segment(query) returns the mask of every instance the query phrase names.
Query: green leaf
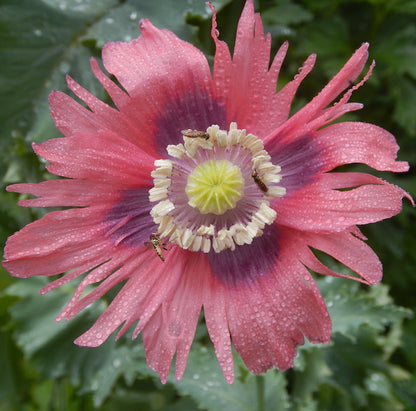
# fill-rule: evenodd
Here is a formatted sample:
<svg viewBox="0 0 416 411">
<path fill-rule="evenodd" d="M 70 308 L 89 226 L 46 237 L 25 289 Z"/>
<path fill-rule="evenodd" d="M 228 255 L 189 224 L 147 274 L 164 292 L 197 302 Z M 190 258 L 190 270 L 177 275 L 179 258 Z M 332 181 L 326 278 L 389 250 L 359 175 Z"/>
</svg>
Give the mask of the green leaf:
<svg viewBox="0 0 416 411">
<path fill-rule="evenodd" d="M 405 308 L 394 305 L 392 299 L 388 295 L 388 287 L 382 284 L 370 287 L 367 292 L 360 291 L 358 283 L 332 277 L 328 277 L 317 281 L 323 294 L 332 320 L 333 328 L 333 333 L 339 333 L 355 341 L 357 334 L 357 330 L 363 325 L 367 325 L 372 328 L 379 331 L 383 331 L 386 326 L 399 322 L 411 315 L 411 311 Z"/>
<path fill-rule="evenodd" d="M 93 21 L 111 5 L 115 4 L 115 0 L 89 1 L 88 6 L 83 8 L 78 4 L 79 9 L 75 10 L 76 1 L 66 2 L 48 1 L 49 5 L 39 0 L 22 0 L 18 2 L 11 0 L 3 0 L 0 9 L 0 41 L 2 45 L 0 55 L 2 62 L 0 74 L 0 93 L 8 98 L 3 99 L 0 108 L 0 121 L 2 125 L 0 136 L 0 141 L 4 144 L 10 141 L 10 136 L 23 136 L 29 131 L 36 115 L 35 109 L 40 101 L 44 102 L 45 96 L 51 89 L 54 75 L 59 72 L 63 78 L 69 67 L 67 62 L 74 58 L 80 50 L 76 43 L 76 38 L 81 35 L 86 26 Z M 4 146 L 0 146 L 2 153 Z M 74 7 L 68 7 L 71 3 Z M 67 4 L 66 8 L 61 6 Z"/>
<path fill-rule="evenodd" d="M 266 32 L 271 34 L 274 41 L 276 41 L 278 37 L 284 40 L 292 37 L 296 37 L 296 27 L 309 21 L 313 18 L 313 15 L 302 6 L 293 2 L 292 0 L 280 0 L 276 1 L 270 0 L 262 1 L 260 0 L 260 4 L 265 3 L 264 10 L 261 14 L 262 19 Z"/>
<path fill-rule="evenodd" d="M 416 409 L 416 374 L 411 377 L 413 378 L 407 380 L 401 381 L 395 383 L 395 390 L 397 394 L 407 408 L 405 409 L 409 411 L 415 409 Z"/>
<path fill-rule="evenodd" d="M 312 53 L 317 53 L 317 70 L 322 71 L 323 69 L 325 74 L 329 79 L 336 74 L 344 64 L 346 60 L 354 49 L 350 39 L 346 22 L 337 15 L 327 17 L 323 17 L 307 25 L 299 32 L 304 34 L 303 40 L 298 43 L 295 51 L 297 55 L 304 57 Z M 312 25 L 315 30 L 310 30 Z"/>
<path fill-rule="evenodd" d="M 134 341 L 134 346 L 120 346 L 112 347 L 108 354 L 102 362 L 99 369 L 94 375 L 83 387 L 81 393 L 93 392 L 94 404 L 97 407 L 101 406 L 104 400 L 110 395 L 120 377 L 123 377 L 127 384 L 130 385 L 141 375 L 146 374 L 151 374 L 158 379 L 156 373 L 149 369 L 146 363 L 142 341 Z"/>
<path fill-rule="evenodd" d="M 170 380 L 181 395 L 190 395 L 201 408 L 211 411 L 221 409 L 229 411 L 251 411 L 257 409 L 257 400 L 258 378 L 264 379 L 264 387 L 265 409 L 275 409 L 277 404 L 283 409 L 288 406 L 288 396 L 286 390 L 286 381 L 283 374 L 274 369 L 259 377 L 247 372 L 240 358 L 236 358 L 238 372 L 234 383 L 230 385 L 224 379 L 213 349 L 204 347 L 192 347 L 188 360 L 186 371 L 181 381 L 177 382 L 172 377 Z"/>
<path fill-rule="evenodd" d="M 416 79 L 416 68 L 414 62 L 416 58 L 416 24 L 404 21 L 400 18 L 396 17 L 386 21 L 374 45 L 374 57 L 379 64 L 384 66 L 388 75 L 402 75 L 407 74 Z"/>
<path fill-rule="evenodd" d="M 277 25 L 286 26 L 286 31 L 288 26 L 306 22 L 312 20 L 312 14 L 300 5 L 296 4 L 289 0 L 285 0 L 279 1 L 276 5 L 268 9 L 261 14 L 264 24 L 268 26 L 271 25 Z"/>
<path fill-rule="evenodd" d="M 5 333 L 0 333 L 0 365 L 2 372 L 0 375 L 0 409 L 2 409 L 2 405 L 5 406 L 12 410 L 17 403 L 17 395 L 19 391 L 19 386 L 16 379 L 16 375 L 12 360 L 12 353 L 10 337 Z"/>
<path fill-rule="evenodd" d="M 105 17 L 100 19 L 90 27 L 81 39 L 86 41 L 91 40 L 95 41 L 98 48 L 100 48 L 106 43 L 110 41 L 129 41 L 139 36 L 140 32 L 138 26 L 140 19 L 146 18 L 151 20 L 154 25 L 160 28 L 167 28 L 172 31 L 179 37 L 184 40 L 190 40 L 194 35 L 196 28 L 189 26 L 186 22 L 186 17 L 188 14 L 201 16 L 206 19 L 210 16 L 209 9 L 203 1 L 176 0 L 175 2 L 166 1 L 160 2 L 155 7 L 155 4 L 146 0 L 126 0 L 123 4 L 116 8 L 110 10 Z M 224 1 L 216 3 L 227 3 Z"/>
<path fill-rule="evenodd" d="M 72 290 L 68 286 L 64 286 L 45 295 L 39 296 L 39 289 L 47 283 L 44 278 L 38 278 L 34 277 L 18 281 L 10 286 L 6 291 L 8 295 L 20 297 L 20 301 L 13 305 L 10 310 L 11 315 L 18 326 L 15 331 L 14 338 L 27 357 L 32 359 L 37 368 L 49 378 L 56 378 L 64 376 L 68 376 L 72 384 L 78 385 L 82 382 L 89 380 L 96 370 L 101 367 L 102 362 L 108 357 L 115 344 L 114 340 L 110 338 L 107 342 L 97 348 L 80 347 L 74 344 L 73 340 L 89 328 L 102 311 L 105 303 L 100 302 L 89 307 L 75 318 L 67 322 L 63 321 L 56 323 L 55 318 L 68 300 Z"/>
<path fill-rule="evenodd" d="M 308 343 L 299 349 L 300 354 L 295 360 L 295 371 L 291 371 L 292 392 L 296 411 L 312 404 L 318 399 L 315 410 L 332 410 L 353 411 L 357 409 L 378 409 L 382 410 L 399 409 L 394 381 L 409 378 L 405 370 L 389 363 L 389 359 L 402 342 L 402 321 L 411 314 L 410 310 L 395 306 L 392 299 L 388 294 L 388 287 L 381 285 L 364 288 L 357 283 L 344 279 L 328 277 L 318 279 L 319 286 L 328 306 L 333 324 L 333 333 L 329 346 L 319 346 Z"/>
<path fill-rule="evenodd" d="M 373 329 L 364 326 L 359 329 L 356 341 L 352 341 L 338 333 L 333 336 L 334 344 L 326 349 L 326 360 L 328 365 L 332 372 L 332 377 L 328 379 L 333 385 L 339 388 L 345 403 L 352 405 L 352 409 L 359 407 L 366 409 L 394 410 L 398 409 L 399 405 L 396 399 L 392 383 L 392 379 L 393 367 L 384 360 L 383 355 L 383 347 L 377 341 L 378 333 Z"/>
<path fill-rule="evenodd" d="M 404 130 L 412 136 L 416 136 L 416 83 L 409 80 L 404 77 L 396 78 L 395 84 L 392 87 L 392 95 L 395 100 L 395 105 L 393 115 L 394 120 L 401 125 Z"/>
</svg>

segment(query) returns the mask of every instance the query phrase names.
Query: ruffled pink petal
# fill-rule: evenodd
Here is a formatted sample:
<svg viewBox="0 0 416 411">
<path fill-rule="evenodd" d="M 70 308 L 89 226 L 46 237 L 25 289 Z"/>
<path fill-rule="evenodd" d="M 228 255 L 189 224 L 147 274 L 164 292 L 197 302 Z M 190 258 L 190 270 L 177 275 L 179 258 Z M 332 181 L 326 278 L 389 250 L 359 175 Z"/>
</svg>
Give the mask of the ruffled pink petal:
<svg viewBox="0 0 416 411">
<path fill-rule="evenodd" d="M 302 231 L 311 231 L 327 233 L 346 230 L 350 226 L 366 224 L 391 217 L 399 213 L 402 207 L 402 198 L 406 197 L 412 201 L 409 195 L 400 188 L 368 174 L 362 173 L 348 173 L 327 173 L 322 175 L 314 182 L 290 195 L 278 200 L 274 204 L 277 214 L 276 222 L 280 225 L 290 226 Z"/>
<path fill-rule="evenodd" d="M 47 168 L 51 173 L 65 177 L 85 179 L 116 184 L 117 189 L 127 185 L 133 186 L 148 185 L 152 183 L 150 174 L 154 167 L 154 158 L 150 156 L 131 143 L 110 132 L 96 131 L 92 133 L 79 133 L 72 137 L 52 139 L 38 145 L 34 145 L 34 149 L 37 154 L 50 162 Z"/>
<path fill-rule="evenodd" d="M 140 129 L 140 124 L 136 121 L 137 117 L 137 111 L 129 116 L 127 112 L 122 110 L 119 111 L 104 103 L 72 79 L 68 75 L 66 79 L 68 86 L 76 96 L 86 103 L 92 112 L 89 116 L 99 122 L 98 130 L 108 130 L 138 146 L 144 151 L 155 157 L 158 157 L 153 141 L 147 137 L 143 130 Z M 112 83 L 113 87 L 109 86 L 108 82 L 105 82 L 102 78 L 103 74 L 99 71 L 104 86 L 111 91 L 112 96 L 120 103 L 121 102 L 131 106 L 131 100 L 126 93 Z M 97 63 L 91 62 L 91 65 L 97 75 L 99 69 Z M 72 135 L 78 131 L 79 127 L 71 124 Z M 52 108 L 53 117 L 58 109 L 58 104 L 55 103 Z M 64 112 L 62 116 L 68 115 Z M 118 92 L 114 91 L 117 87 Z"/>
<path fill-rule="evenodd" d="M 136 337 L 138 331 L 142 330 L 148 365 L 160 374 L 162 382 L 166 382 L 173 356 L 176 352 L 176 378 L 180 379 L 184 372 L 188 355 L 201 309 L 207 269 L 205 256 L 191 253 L 186 259 L 184 255 L 190 253 L 176 249 L 177 253 L 167 252 L 165 265 L 153 257 L 153 264 L 148 264 L 143 258 L 127 260 L 121 269 L 110 276 L 90 294 L 82 300 L 76 301 L 86 285 L 102 278 L 102 274 L 96 270 L 92 273 L 93 279 L 86 278 L 77 291 L 77 295 L 69 305 L 61 316 L 70 317 L 105 293 L 118 282 L 125 278 L 131 277 L 104 313 L 100 317 L 90 330 L 85 333 L 75 341 L 78 345 L 95 346 L 100 344 L 117 328 L 124 323 L 118 335 L 119 336 L 136 321 L 140 318 L 140 322 L 134 333 Z M 169 275 L 166 275 L 166 263 L 170 266 Z M 148 262 L 154 252 L 146 256 Z"/>
<path fill-rule="evenodd" d="M 69 320 L 93 302 L 99 299 L 115 286 L 130 277 L 138 264 L 142 264 L 149 255 L 145 255 L 146 248 L 144 246 L 138 249 L 124 248 L 119 248 L 112 251 L 111 258 L 104 262 L 87 273 L 83 280 L 81 281 L 69 302 L 55 320 L 59 321 L 63 319 Z M 86 287 L 92 284 L 96 284 L 101 283 L 90 292 L 87 295 L 83 296 Z"/>
<path fill-rule="evenodd" d="M 281 236 L 285 238 L 285 242 L 296 245 L 289 251 L 308 268 L 320 274 L 352 279 L 367 284 L 375 284 L 381 280 L 382 274 L 382 266 L 377 256 L 371 248 L 364 242 L 365 238 L 356 227 L 338 233 L 322 234 L 299 232 L 290 228 L 280 227 Z M 320 262 L 311 250 L 311 248 L 323 251 L 354 271 L 358 276 L 343 274 L 332 270 Z"/>
<path fill-rule="evenodd" d="M 343 264 L 351 269 L 362 277 L 367 284 L 376 284 L 382 279 L 382 266 L 380 260 L 374 252 L 368 245 L 348 231 L 337 233 L 332 233 L 327 235 L 323 235 L 311 233 L 305 233 L 299 234 L 309 246 L 324 252 L 330 255 Z M 301 261 L 304 261 L 310 268 L 315 270 L 316 266 L 312 266 L 309 264 L 312 260 L 305 259 L 299 255 Z"/>
<path fill-rule="evenodd" d="M 384 171 L 403 172 L 407 171 L 409 167 L 408 163 L 403 161 L 395 161 L 399 148 L 393 135 L 387 131 L 377 126 L 370 124 L 358 122 L 345 122 L 331 125 L 324 128 L 317 133 L 316 140 L 317 144 L 321 151 L 321 155 L 325 159 L 323 171 L 328 171 L 338 166 L 351 163 L 363 163 L 375 169 Z"/>
<path fill-rule="evenodd" d="M 103 258 L 104 254 L 98 254 L 94 257 L 82 263 L 79 267 L 68 272 L 56 279 L 50 282 L 40 290 L 39 294 L 42 295 L 47 293 L 69 282 L 91 270 L 95 268 L 102 263 L 105 257 Z"/>
<path fill-rule="evenodd" d="M 363 104 L 359 103 L 348 103 L 354 91 L 361 87 L 368 79 L 370 77 L 375 66 L 375 61 L 373 61 L 370 66 L 367 72 L 361 81 L 348 89 L 343 95 L 340 100 L 335 103 L 331 106 L 325 109 L 319 114 L 312 119 L 307 125 L 305 132 L 310 132 L 311 130 L 315 130 L 334 121 L 341 116 L 348 112 L 362 109 Z"/>
<path fill-rule="evenodd" d="M 271 38 L 269 34 L 265 36 L 261 19 L 259 14 L 254 13 L 253 1 L 249 0 L 246 3 L 239 21 L 233 57 L 231 57 L 227 44 L 219 40 L 218 35 L 215 8 L 210 6 L 213 14 L 212 21 L 212 34 L 216 47 L 214 63 L 214 78 L 217 96 L 224 101 L 227 109 L 227 122 L 236 121 L 240 128 L 245 128 L 256 135 L 263 136 L 270 133 L 285 121 L 288 117 L 293 97 L 300 83 L 313 67 L 314 55 L 309 58 L 300 74 L 276 95 L 277 80 L 289 44 L 285 43 L 279 49 L 269 69 L 271 42 Z"/>
<path fill-rule="evenodd" d="M 362 85 L 369 76 L 374 65 L 372 65 L 368 73 L 360 83 L 351 87 L 355 80 L 362 71 L 368 56 L 368 43 L 364 43 L 353 55 L 339 72 L 324 88 L 315 98 L 291 117 L 276 130 L 264 138 L 266 144 L 270 143 L 277 138 L 282 139 L 287 143 L 298 137 L 315 131 L 319 128 L 335 119 L 346 112 L 352 110 L 360 109 L 363 105 L 347 104 L 352 92 Z M 350 86 L 350 89 L 341 100 L 329 109 L 326 107 L 342 92 Z"/>
<path fill-rule="evenodd" d="M 294 256 L 293 249 L 298 246 L 298 242 L 295 241 L 288 245 L 285 251 L 282 250 L 282 255 L 279 260 L 274 273 L 275 289 L 270 289 L 267 284 L 265 288 L 268 292 L 272 301 L 278 301 L 280 295 L 281 305 L 295 325 L 311 343 L 321 343 L 325 344 L 329 342 L 331 334 L 331 321 L 325 303 L 315 282 L 306 268 Z"/>
<path fill-rule="evenodd" d="M 212 124 L 219 124 L 225 126 L 222 112 L 214 98 L 211 74 L 208 63 L 203 53 L 190 44 L 181 40 L 168 30 L 160 30 L 155 27 L 147 20 L 143 20 L 140 24 L 142 35 L 138 38 L 129 43 L 116 42 L 106 44 L 103 50 L 103 62 L 107 71 L 114 74 L 131 98 L 126 106 L 119 100 L 119 108 L 130 117 L 134 119 L 135 123 L 145 135 L 155 137 L 158 151 L 164 153 L 167 144 L 179 143 L 182 137 L 180 131 L 187 128 L 205 129 Z"/>
<path fill-rule="evenodd" d="M 211 275 L 206 284 L 204 292 L 204 315 L 205 321 L 211 340 L 214 345 L 216 355 L 223 372 L 226 381 L 231 384 L 234 379 L 234 372 L 233 359 L 230 334 L 227 315 L 227 304 L 225 287 L 224 283 L 220 282 L 215 276 Z"/>
<path fill-rule="evenodd" d="M 293 99 L 301 83 L 312 70 L 315 64 L 316 59 L 316 55 L 312 53 L 306 60 L 295 76 L 293 80 L 288 83 L 279 91 L 275 95 L 272 103 L 274 112 L 268 114 L 276 117 L 276 121 L 274 125 L 268 129 L 265 129 L 262 136 L 267 136 L 268 134 L 273 132 L 288 119 Z"/>
<path fill-rule="evenodd" d="M 166 261 L 162 262 L 156 255 L 153 250 L 147 249 L 145 253 L 138 255 L 136 262 L 133 258 L 126 262 L 120 270 L 119 277 L 128 278 L 126 283 L 108 307 L 89 330 L 75 340 L 78 345 L 94 347 L 101 344 L 121 325 L 125 323 L 117 336 L 121 336 L 133 323 L 142 318 L 151 318 L 165 300 L 175 292 L 183 267 L 182 256 L 183 250 L 176 248 L 165 254 Z M 98 288 L 90 300 L 96 299 L 108 289 L 112 280 L 110 275 Z M 72 311 L 78 309 L 75 305 L 68 314 L 72 316 Z M 166 268 L 167 263 L 170 267 L 168 276 Z"/>
<path fill-rule="evenodd" d="M 31 183 L 15 184 L 7 187 L 7 191 L 21 193 L 27 193 L 36 196 L 40 198 L 22 200 L 18 201 L 20 206 L 33 207 L 80 206 L 96 205 L 114 203 L 119 197 L 118 191 L 114 190 L 114 184 L 88 180 L 57 179 L 59 180 L 52 180 L 39 183 Z"/>
<path fill-rule="evenodd" d="M 116 76 L 118 80 L 131 97 L 136 100 L 144 98 L 143 107 L 146 113 L 141 113 L 144 118 L 147 114 L 146 105 L 150 106 L 148 111 L 152 113 L 159 108 L 161 103 L 165 102 L 167 96 L 177 95 L 182 91 L 184 95 L 189 89 L 194 90 L 196 85 L 208 91 L 211 87 L 211 77 L 208 63 L 203 53 L 192 45 L 179 39 L 175 34 L 165 29 L 157 29 L 149 20 L 141 20 L 140 27 L 142 35 L 129 43 L 117 42 L 111 42 L 106 44 L 103 49 L 103 60 L 106 70 Z"/>
<path fill-rule="evenodd" d="M 51 114 L 56 126 L 64 136 L 70 136 L 77 132 L 94 132 L 103 128 L 102 127 L 99 119 L 92 115 L 92 112 L 61 91 L 52 91 L 49 96 L 49 103 L 51 107 Z"/>
<path fill-rule="evenodd" d="M 117 85 L 105 74 L 103 72 L 100 68 L 96 60 L 93 57 L 90 62 L 92 71 L 96 77 L 100 82 L 109 95 L 114 104 L 121 110 L 123 108 L 127 106 L 131 103 L 131 100 L 127 93 L 123 90 Z"/>
<path fill-rule="evenodd" d="M 7 261 L 3 262 L 3 266 L 15 277 L 28 277 L 36 275 L 44 275 L 48 276 L 62 273 L 86 263 L 106 260 L 113 247 L 103 233 L 106 227 L 103 223 L 106 207 L 93 207 L 73 209 L 49 213 L 41 219 L 30 224 L 9 238 L 6 244 L 4 255 Z"/>
<path fill-rule="evenodd" d="M 306 269 L 293 255 L 292 250 L 297 245 L 289 238 L 281 252 L 280 258 L 273 272 L 268 276 L 260 277 L 257 284 L 245 285 L 227 289 L 227 315 L 233 343 L 249 369 L 256 374 L 263 372 L 272 367 L 276 367 L 281 370 L 285 370 L 293 366 L 293 359 L 296 354 L 296 347 L 304 342 L 303 334 L 312 342 L 328 343 L 330 337 L 331 329 L 331 322 L 324 302 L 315 283 Z"/>
<path fill-rule="evenodd" d="M 175 376 L 177 380 L 181 378 L 185 370 L 187 359 L 201 310 L 206 281 L 209 276 L 207 261 L 205 256 L 201 254 L 190 253 L 187 257 L 186 264 L 177 284 L 174 293 L 160 305 L 159 309 L 143 328 L 143 340 L 146 352 L 147 364 L 160 374 L 162 383 L 166 382 L 173 356 L 176 352 L 176 359 Z"/>
<path fill-rule="evenodd" d="M 135 144 L 151 156 L 156 157 L 158 156 L 152 139 L 147 138 L 146 130 L 141 130 L 134 117 L 130 118 L 124 113 L 118 111 L 103 103 L 69 77 L 67 79 L 69 87 L 73 90 L 76 95 L 90 105 L 91 111 L 81 105 L 69 96 L 59 91 L 53 91 L 49 96 L 49 101 L 51 108 L 51 114 L 56 126 L 64 135 L 69 137 L 79 133 L 88 133 L 105 132 L 107 131 Z"/>
<path fill-rule="evenodd" d="M 280 300 L 276 301 L 275 308 L 260 290 L 248 292 L 245 290 L 227 294 L 228 304 L 227 316 L 234 346 L 246 365 L 253 373 L 258 374 L 264 372 L 273 367 L 283 370 L 290 368 L 293 364 L 293 359 L 296 354 L 296 347 L 304 343 L 303 335 L 295 326 L 287 315 L 279 306 Z"/>
<path fill-rule="evenodd" d="M 88 107 L 91 111 L 90 116 L 93 117 L 98 118 L 102 121 L 101 127 L 106 129 L 113 130 L 114 124 L 116 124 L 115 130 L 120 131 L 125 127 L 119 127 L 120 118 L 124 115 L 118 111 L 102 101 L 96 97 L 91 93 L 75 81 L 68 75 L 66 77 L 66 81 L 69 88 L 77 97 L 86 103 Z"/>
</svg>

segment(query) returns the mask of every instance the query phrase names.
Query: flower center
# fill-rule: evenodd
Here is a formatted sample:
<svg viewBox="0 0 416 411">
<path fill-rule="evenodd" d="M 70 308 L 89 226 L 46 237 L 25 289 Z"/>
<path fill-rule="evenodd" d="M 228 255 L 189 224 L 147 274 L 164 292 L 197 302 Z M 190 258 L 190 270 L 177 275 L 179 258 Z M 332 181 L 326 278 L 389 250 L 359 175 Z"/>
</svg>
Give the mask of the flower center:
<svg viewBox="0 0 416 411">
<path fill-rule="evenodd" d="M 149 192 L 150 201 L 156 203 L 150 213 L 159 230 L 154 234 L 160 241 L 173 242 L 186 249 L 208 253 L 212 248 L 216 253 L 226 249 L 234 250 L 236 246 L 251 243 L 255 237 L 262 235 L 264 227 L 273 223 L 277 212 L 270 207 L 270 200 L 285 195 L 285 189 L 277 184 L 281 181 L 280 166 L 272 164 L 261 140 L 255 136 L 237 128 L 235 123 L 231 123 L 229 132 L 220 130 L 218 126 L 211 126 L 206 131 L 188 130 L 182 131 L 184 143 L 166 147 L 171 160 L 155 160 L 156 169 L 151 173 L 154 180 L 154 186 Z"/>
<path fill-rule="evenodd" d="M 239 167 L 227 160 L 209 160 L 200 164 L 189 174 L 185 191 L 189 199 L 188 204 L 199 209 L 201 213 L 205 214 L 212 213 L 217 215 L 221 215 L 228 210 L 236 207 L 237 201 L 241 198 L 243 193 L 244 181 Z"/>
</svg>

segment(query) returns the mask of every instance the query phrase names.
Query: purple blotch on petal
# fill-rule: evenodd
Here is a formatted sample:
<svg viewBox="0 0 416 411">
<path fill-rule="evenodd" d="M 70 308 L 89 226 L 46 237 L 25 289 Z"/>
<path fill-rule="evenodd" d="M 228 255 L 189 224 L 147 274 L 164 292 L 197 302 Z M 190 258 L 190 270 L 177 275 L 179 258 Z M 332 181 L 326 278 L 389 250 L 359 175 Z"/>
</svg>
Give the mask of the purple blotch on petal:
<svg viewBox="0 0 416 411">
<path fill-rule="evenodd" d="M 127 190 L 122 190 L 120 201 L 114 205 L 107 215 L 108 231 L 108 235 L 117 245 L 120 244 L 132 247 L 142 247 L 144 243 L 149 241 L 150 234 L 157 231 L 157 226 L 150 215 L 150 211 L 153 206 L 149 200 L 149 187 L 143 188 Z"/>
<path fill-rule="evenodd" d="M 156 122 L 157 129 L 156 134 L 155 141 L 158 152 L 164 157 L 166 154 L 166 146 L 170 144 L 178 144 L 184 141 L 180 130 L 189 129 L 204 131 L 210 126 L 214 124 L 225 130 L 228 129 L 225 110 L 224 106 L 205 91 L 201 90 L 196 90 L 185 95 L 179 96 L 174 100 L 168 102 L 162 111 L 162 115 Z"/>
<path fill-rule="evenodd" d="M 237 286 L 241 283 L 255 283 L 257 278 L 266 275 L 271 272 L 276 263 L 278 256 L 279 243 L 278 245 L 279 234 L 277 226 L 273 224 L 265 227 L 263 235 L 254 239 L 252 243 L 239 246 L 237 245 L 234 251 L 228 249 L 217 253 L 211 250 L 208 256 L 214 275 L 221 281 L 231 286 Z"/>
<path fill-rule="evenodd" d="M 283 145 L 278 142 L 272 145 L 270 144 L 265 147 L 272 159 L 273 164 L 278 165 L 282 168 L 281 172 L 282 178 L 280 185 L 286 188 L 286 195 L 290 195 L 290 193 L 295 191 L 312 182 L 323 166 L 323 160 L 319 149 L 315 143 L 313 137 L 308 135 L 304 135 L 289 143 Z"/>
</svg>

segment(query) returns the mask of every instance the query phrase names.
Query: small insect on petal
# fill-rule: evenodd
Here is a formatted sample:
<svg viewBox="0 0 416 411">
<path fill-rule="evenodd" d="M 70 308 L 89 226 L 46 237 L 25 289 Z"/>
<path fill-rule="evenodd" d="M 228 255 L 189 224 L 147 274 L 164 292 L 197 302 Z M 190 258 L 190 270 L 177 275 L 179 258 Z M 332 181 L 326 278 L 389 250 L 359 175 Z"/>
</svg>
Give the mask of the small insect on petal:
<svg viewBox="0 0 416 411">
<path fill-rule="evenodd" d="M 268 192 L 268 188 L 261 178 L 258 174 L 256 170 L 253 170 L 252 175 L 253 179 L 260 189 L 262 191 L 266 193 Z"/>
<path fill-rule="evenodd" d="M 189 129 L 185 130 L 182 130 L 181 132 L 184 137 L 195 138 L 202 138 L 206 140 L 210 139 L 209 138 L 209 134 L 207 132 Z"/>
<path fill-rule="evenodd" d="M 161 241 L 159 237 L 156 233 L 152 233 L 150 236 L 150 242 L 146 242 L 144 243 L 146 247 L 154 249 L 159 257 L 162 261 L 165 261 L 165 259 L 162 252 L 162 247 L 165 251 L 166 250 L 168 249 L 163 246 L 167 245 Z"/>
</svg>

